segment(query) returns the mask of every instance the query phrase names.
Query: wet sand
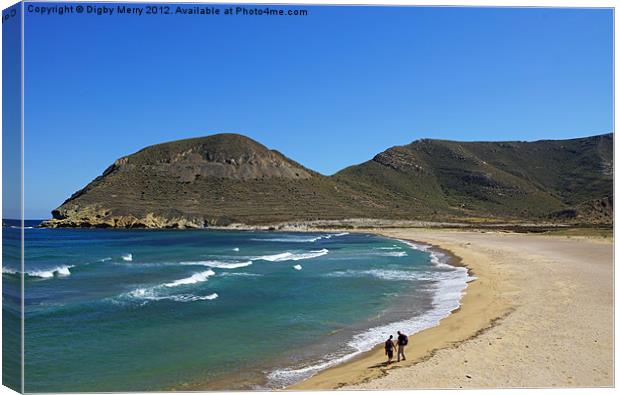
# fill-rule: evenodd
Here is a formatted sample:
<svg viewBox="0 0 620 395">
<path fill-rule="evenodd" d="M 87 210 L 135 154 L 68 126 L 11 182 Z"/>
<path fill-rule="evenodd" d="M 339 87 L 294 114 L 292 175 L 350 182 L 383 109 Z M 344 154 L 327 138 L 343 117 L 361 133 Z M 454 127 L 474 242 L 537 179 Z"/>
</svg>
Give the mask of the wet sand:
<svg viewBox="0 0 620 395">
<path fill-rule="evenodd" d="M 367 230 L 387 236 L 433 244 L 458 256 L 478 279 L 469 283 L 461 302 L 461 307 L 434 327 L 412 335 L 406 351 L 407 361 L 386 366 L 382 345 L 347 362 L 324 371 L 287 389 L 293 390 L 336 389 L 482 388 L 535 387 L 613 387 L 613 244 L 611 239 L 537 235 L 494 232 L 411 229 L 390 229 L 381 231 Z"/>
</svg>

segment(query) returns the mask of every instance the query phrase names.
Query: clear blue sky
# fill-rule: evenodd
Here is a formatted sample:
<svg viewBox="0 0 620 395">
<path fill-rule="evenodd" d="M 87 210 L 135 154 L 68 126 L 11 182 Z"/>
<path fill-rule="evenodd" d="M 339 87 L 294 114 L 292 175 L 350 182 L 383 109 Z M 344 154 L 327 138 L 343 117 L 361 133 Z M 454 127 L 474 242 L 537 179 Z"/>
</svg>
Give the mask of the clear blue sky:
<svg viewBox="0 0 620 395">
<path fill-rule="evenodd" d="M 2 104 L 3 113 L 2 120 L 3 135 L 2 140 L 2 163 L 3 167 L 2 178 L 2 207 L 4 218 L 20 218 L 22 209 L 21 183 L 22 179 L 21 170 L 21 89 L 21 19 L 14 16 L 19 15 L 20 5 L 18 4 L 3 10 L 3 15 L 15 15 L 2 24 L 3 33 L 2 38 L 3 55 L 2 60 L 2 93 L 3 97 Z"/>
<path fill-rule="evenodd" d="M 155 143 L 222 132 L 237 132 L 247 135 L 326 175 L 369 159 L 389 146 L 405 144 L 422 137 L 464 140 L 528 140 L 577 137 L 612 132 L 612 33 L 613 13 L 610 9 L 334 7 L 306 7 L 310 15 L 305 17 L 199 16 L 95 16 L 81 15 L 43 16 L 26 13 L 25 26 L 26 218 L 42 218 L 118 158 Z"/>
</svg>

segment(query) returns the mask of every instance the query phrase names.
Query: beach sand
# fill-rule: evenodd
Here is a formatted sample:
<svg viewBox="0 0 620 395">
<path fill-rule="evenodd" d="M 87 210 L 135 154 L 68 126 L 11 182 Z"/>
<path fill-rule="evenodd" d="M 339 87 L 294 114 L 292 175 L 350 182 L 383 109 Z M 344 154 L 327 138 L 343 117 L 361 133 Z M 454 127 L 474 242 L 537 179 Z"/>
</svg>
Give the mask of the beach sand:
<svg viewBox="0 0 620 395">
<path fill-rule="evenodd" d="M 433 327 L 411 336 L 406 352 L 408 360 L 385 367 L 386 358 L 381 345 L 345 363 L 323 371 L 305 381 L 291 386 L 289 390 L 334 389 L 360 389 L 371 390 L 426 388 L 589 387 L 613 387 L 613 243 L 611 239 L 490 232 L 411 229 L 391 229 L 382 231 L 368 230 L 387 236 L 429 243 L 451 252 L 461 259 L 477 279 L 469 283 L 459 309 Z"/>
</svg>

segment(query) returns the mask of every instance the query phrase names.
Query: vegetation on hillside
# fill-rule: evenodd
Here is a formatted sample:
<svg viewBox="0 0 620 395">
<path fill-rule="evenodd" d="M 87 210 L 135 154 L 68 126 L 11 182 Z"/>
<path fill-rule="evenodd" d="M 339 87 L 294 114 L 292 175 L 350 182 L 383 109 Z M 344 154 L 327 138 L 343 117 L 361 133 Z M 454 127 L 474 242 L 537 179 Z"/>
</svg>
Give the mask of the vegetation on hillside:
<svg viewBox="0 0 620 395">
<path fill-rule="evenodd" d="M 353 218 L 371 218 L 444 221 L 538 220 L 587 223 L 610 223 L 613 219 L 613 143 L 611 134 L 571 140 L 524 142 L 460 142 L 426 139 L 386 150 L 365 163 L 347 168 L 330 177 L 315 172 L 249 138 L 235 134 L 220 134 L 211 136 L 177 141 L 151 146 L 118 160 L 84 188 L 74 194 L 52 213 L 54 218 L 44 225 L 49 226 L 152 227 L 196 227 L 242 223 L 247 225 Z"/>
</svg>

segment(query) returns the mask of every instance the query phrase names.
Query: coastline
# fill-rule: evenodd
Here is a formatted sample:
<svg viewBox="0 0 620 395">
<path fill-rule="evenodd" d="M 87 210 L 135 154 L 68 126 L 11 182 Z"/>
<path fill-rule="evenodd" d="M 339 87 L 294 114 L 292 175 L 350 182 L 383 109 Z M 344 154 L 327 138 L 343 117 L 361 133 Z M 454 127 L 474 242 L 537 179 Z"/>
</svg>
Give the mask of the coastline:
<svg viewBox="0 0 620 395">
<path fill-rule="evenodd" d="M 374 234 L 398 242 L 406 244 L 410 249 L 424 252 L 430 255 L 432 266 L 450 266 L 454 268 L 463 268 L 457 278 L 442 279 L 438 281 L 438 288 L 433 298 L 436 299 L 444 295 L 446 290 L 451 297 L 438 301 L 439 306 L 434 307 L 416 319 L 406 318 L 395 322 L 389 321 L 384 324 L 367 328 L 367 330 L 379 329 L 386 329 L 386 325 L 391 326 L 395 334 L 397 329 L 401 329 L 401 325 L 420 319 L 424 322 L 430 321 L 430 326 L 425 326 L 418 331 L 425 331 L 436 326 L 438 321 L 442 321 L 457 311 L 461 309 L 460 304 L 463 295 L 469 284 L 476 280 L 471 269 L 463 264 L 461 258 L 449 251 L 437 246 L 415 240 L 411 240 L 378 234 L 367 230 L 351 230 L 344 233 L 351 233 Z M 268 383 L 274 384 L 273 380 L 284 380 L 280 376 L 268 377 L 266 382 L 258 385 L 251 379 L 239 379 L 237 375 L 226 375 L 220 378 L 206 382 L 199 382 L 166 388 L 167 390 L 178 391 L 248 390 L 253 389 L 268 390 L 286 390 L 288 387 L 271 387 Z M 341 355 L 337 358 L 298 368 L 302 371 L 309 371 L 318 370 L 310 376 L 290 385 L 295 386 L 323 372 L 343 366 L 358 359 L 375 350 L 378 346 L 374 346 L 370 349 L 362 348 L 364 350 Z M 342 230 L 335 229 L 331 230 L 322 230 L 309 229 L 298 233 L 343 233 Z M 453 293 L 456 289 L 453 281 L 457 279 L 459 296 L 455 297 Z M 295 368 L 290 369 L 284 368 L 284 377 L 291 372 L 298 372 Z M 448 306 L 457 304 L 457 307 L 446 307 L 446 301 Z M 274 370 L 270 373 L 283 372 L 280 370 Z M 235 384 L 231 389 L 231 383 Z M 323 364 L 327 366 L 320 367 Z"/>
<path fill-rule="evenodd" d="M 455 246 L 436 243 L 436 241 L 422 238 L 415 239 L 398 237 L 391 231 L 373 229 L 359 230 L 355 232 L 372 233 L 417 244 L 425 244 L 449 257 L 447 264 L 454 266 L 467 268 L 469 276 L 474 275 L 474 279 L 468 281 L 467 286 L 463 291 L 459 302 L 460 306 L 452 311 L 449 315 L 440 320 L 438 324 L 415 333 L 409 333 L 409 345 L 406 350 L 407 360 L 387 366 L 382 343 L 347 361 L 321 371 L 307 379 L 289 386 L 285 390 L 303 390 L 336 389 L 351 385 L 370 381 L 385 375 L 392 369 L 411 366 L 420 361 L 431 357 L 436 350 L 448 347 L 468 339 L 489 328 L 505 315 L 510 313 L 512 307 L 508 300 L 498 300 L 491 276 L 477 262 L 476 257 L 458 250 Z"/>
<path fill-rule="evenodd" d="M 596 253 L 601 262 L 595 283 L 611 273 L 613 241 L 595 238 L 513 234 L 496 232 L 474 232 L 421 229 L 360 229 L 355 231 L 371 233 L 428 244 L 449 252 L 476 276 L 476 280 L 470 281 L 462 296 L 459 307 L 437 325 L 411 335 L 407 352 L 407 361 L 386 366 L 382 345 L 338 365 L 326 369 L 305 380 L 290 386 L 285 390 L 453 388 L 505 387 L 608 386 L 613 384 L 613 335 L 612 331 L 613 299 L 596 311 L 605 313 L 597 327 L 595 349 L 581 340 L 593 330 L 587 328 L 574 334 L 574 338 L 564 342 L 564 337 L 570 337 L 570 314 L 546 317 L 536 313 L 535 296 L 529 297 L 523 292 L 529 283 L 522 283 L 528 276 L 521 265 L 525 262 L 531 264 L 533 276 L 537 275 L 535 265 L 546 271 L 555 252 L 571 254 L 574 248 L 588 247 L 586 253 Z M 513 320 L 514 312 L 549 320 L 555 326 L 566 329 L 557 335 L 562 337 L 550 345 L 540 344 L 538 348 L 533 344 L 539 340 L 505 327 L 519 325 L 535 333 L 537 322 Z M 579 255 L 569 262 L 570 256 L 561 256 L 552 269 L 558 273 L 557 285 L 551 290 L 543 283 L 535 290 L 548 295 L 550 291 L 566 296 L 568 283 L 574 270 L 581 270 L 584 259 Z M 513 362 L 491 348 L 497 343 L 504 343 L 512 352 L 517 344 L 523 348 Z M 580 367 L 578 373 L 568 374 L 571 365 L 583 354 L 592 356 L 593 362 Z M 535 245 L 531 248 L 520 250 L 518 245 L 524 241 Z M 578 306 L 573 310 L 586 314 L 592 307 Z M 490 361 L 500 362 L 504 374 L 492 374 L 499 367 Z M 580 344 L 581 353 L 569 350 L 572 344 Z M 482 372 L 455 375 L 454 370 Z M 611 293 L 613 285 L 610 280 L 609 286 L 602 289 Z M 558 366 L 548 366 L 554 359 L 558 359 Z M 530 363 L 524 362 L 526 356 L 534 356 Z M 596 292 L 588 285 L 584 290 Z M 524 374 L 522 370 L 527 370 L 533 377 Z M 598 357 L 603 345 L 603 356 Z M 563 267 L 572 272 L 564 273 Z M 537 370 L 546 372 L 542 376 Z"/>
<path fill-rule="evenodd" d="M 449 267 L 449 273 L 444 273 L 435 283 L 436 290 L 432 293 L 432 307 L 420 315 L 413 317 L 409 315 L 395 321 L 389 320 L 381 324 L 370 327 L 364 331 L 355 335 L 348 345 L 357 350 L 316 364 L 297 369 L 285 369 L 272 372 L 269 376 L 277 377 L 282 375 L 286 376 L 292 373 L 307 376 L 285 386 L 291 386 L 309 379 L 323 371 L 342 365 L 360 358 L 378 347 L 377 342 L 382 343 L 384 335 L 382 334 L 377 339 L 377 332 L 395 334 L 399 330 L 411 329 L 413 333 L 420 332 L 438 325 L 440 321 L 451 315 L 455 311 L 460 310 L 460 301 L 468 283 L 475 280 L 471 275 L 471 270 L 463 265 L 460 258 L 448 251 L 433 245 L 412 240 L 405 240 L 401 238 L 387 237 L 387 239 L 406 244 L 410 249 L 429 254 L 430 264 L 436 268 Z M 360 343 L 361 338 L 368 339 L 372 337 L 370 345 L 367 340 Z M 403 309 L 409 309 L 408 305 L 396 302 L 393 303 L 402 304 Z M 371 234 L 365 231 L 358 233 Z"/>
<path fill-rule="evenodd" d="M 432 250 L 449 255 L 451 265 L 464 267 L 477 278 L 467 283 L 458 307 L 434 326 L 413 334 L 406 327 L 400 328 L 411 335 L 407 353 L 408 361 L 384 367 L 385 358 L 381 344 L 286 388 L 284 390 L 460 388 L 612 386 L 613 379 L 613 238 L 581 235 L 549 235 L 514 233 L 504 231 L 410 228 L 406 229 L 362 229 L 346 230 L 355 233 L 371 233 L 407 242 L 432 246 Z M 306 229 L 310 232 L 342 232 L 342 229 Z M 208 390 L 199 386 L 191 388 L 181 386 L 170 390 Z"/>
</svg>

